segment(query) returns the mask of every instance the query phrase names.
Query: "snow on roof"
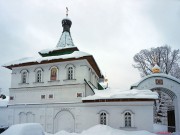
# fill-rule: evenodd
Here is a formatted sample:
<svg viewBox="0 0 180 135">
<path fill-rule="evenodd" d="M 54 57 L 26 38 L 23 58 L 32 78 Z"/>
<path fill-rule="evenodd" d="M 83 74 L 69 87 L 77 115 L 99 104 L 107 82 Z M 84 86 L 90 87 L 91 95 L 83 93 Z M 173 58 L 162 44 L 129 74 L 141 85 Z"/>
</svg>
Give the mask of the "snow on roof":
<svg viewBox="0 0 180 135">
<path fill-rule="evenodd" d="M 168 74 L 162 73 L 156 73 L 149 75 L 143 78 L 138 82 L 130 86 L 132 87 L 136 87 L 143 81 L 149 78 L 154 77 L 159 77 L 168 78 L 172 80 L 178 82 L 176 83 L 180 83 L 180 80 Z"/>
<path fill-rule="evenodd" d="M 26 63 L 32 62 L 36 62 L 41 63 L 43 61 L 47 61 L 59 59 L 63 59 L 76 58 L 80 58 L 86 56 L 91 56 L 91 55 L 85 52 L 79 51 L 74 51 L 73 53 L 64 55 L 57 56 L 43 57 L 38 56 L 40 57 L 28 57 L 24 58 L 14 61 L 11 62 L 3 65 L 5 67 L 15 65 Z"/>
<path fill-rule="evenodd" d="M 112 89 L 108 88 L 108 89 L 103 90 L 99 90 L 95 89 L 95 91 L 94 89 L 95 95 L 90 96 L 82 98 L 82 100 L 88 100 L 105 99 L 156 99 L 158 98 L 158 94 L 155 92 L 150 91 L 152 90 L 140 90 L 134 89 L 130 90 L 126 90 Z"/>
<path fill-rule="evenodd" d="M 160 69 L 160 68 L 156 63 L 155 66 L 151 69 Z"/>
<path fill-rule="evenodd" d="M 44 49 L 39 52 L 41 54 L 47 54 L 51 52 L 63 49 L 72 48 L 76 47 L 74 46 L 65 46 L 67 47 L 62 47 L 50 48 Z"/>
<path fill-rule="evenodd" d="M 5 99 L 0 98 L 0 107 L 6 107 L 8 105 L 9 101 L 9 95 L 8 97 L 7 95 Z"/>
<path fill-rule="evenodd" d="M 105 89 L 108 87 L 108 83 L 106 82 L 100 82 L 99 84 Z"/>
</svg>

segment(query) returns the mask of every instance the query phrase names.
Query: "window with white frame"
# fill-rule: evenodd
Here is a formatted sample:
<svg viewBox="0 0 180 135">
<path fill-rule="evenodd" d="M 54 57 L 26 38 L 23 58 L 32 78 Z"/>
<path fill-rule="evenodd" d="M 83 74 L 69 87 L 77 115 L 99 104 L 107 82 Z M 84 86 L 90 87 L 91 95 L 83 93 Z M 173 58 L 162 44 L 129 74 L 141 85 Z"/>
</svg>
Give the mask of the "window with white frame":
<svg viewBox="0 0 180 135">
<path fill-rule="evenodd" d="M 133 128 L 131 127 L 135 128 L 135 119 L 134 121 L 135 117 L 135 113 L 131 110 L 125 110 L 121 113 L 122 115 L 123 120 L 122 127 L 129 128 Z"/>
<path fill-rule="evenodd" d="M 72 67 L 68 67 L 68 80 L 71 80 L 75 78 L 73 77 L 74 75 L 74 68 Z"/>
<path fill-rule="evenodd" d="M 75 77 L 75 65 L 74 65 L 70 63 L 71 64 L 68 64 L 65 66 L 67 79 L 65 80 L 76 80 Z"/>
<path fill-rule="evenodd" d="M 83 97 L 83 93 L 77 93 L 77 97 Z"/>
<path fill-rule="evenodd" d="M 131 119 L 131 113 L 130 112 L 126 112 L 124 115 L 125 127 L 131 127 L 132 126 L 131 121 L 132 117 Z"/>
<path fill-rule="evenodd" d="M 40 70 L 38 70 L 36 76 L 36 82 L 42 82 L 42 71 Z"/>
<path fill-rule="evenodd" d="M 100 124 L 105 125 L 107 125 L 107 113 L 103 112 L 101 112 L 100 115 Z"/>
<path fill-rule="evenodd" d="M 49 99 L 53 99 L 54 95 L 53 97 L 53 94 L 49 94 Z"/>
<path fill-rule="evenodd" d="M 28 70 L 22 70 L 20 71 L 21 75 L 21 83 L 28 83 Z"/>
<path fill-rule="evenodd" d="M 25 70 L 22 74 L 22 83 L 27 83 L 27 72 Z"/>
<path fill-rule="evenodd" d="M 10 96 L 10 100 L 14 100 L 14 96 Z"/>
<path fill-rule="evenodd" d="M 43 70 L 40 66 L 39 68 L 37 68 L 34 70 L 35 74 L 35 81 L 36 83 L 40 83 L 43 82 Z"/>
<path fill-rule="evenodd" d="M 47 97 L 45 95 L 41 95 L 41 99 L 45 99 Z"/>
</svg>

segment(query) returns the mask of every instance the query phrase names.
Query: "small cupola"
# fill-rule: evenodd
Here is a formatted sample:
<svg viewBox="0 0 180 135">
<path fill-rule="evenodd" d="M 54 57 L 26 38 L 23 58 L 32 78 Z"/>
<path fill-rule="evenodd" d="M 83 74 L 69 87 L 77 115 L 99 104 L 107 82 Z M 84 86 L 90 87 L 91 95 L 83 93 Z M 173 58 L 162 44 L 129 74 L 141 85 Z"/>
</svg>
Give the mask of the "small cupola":
<svg viewBox="0 0 180 135">
<path fill-rule="evenodd" d="M 152 69 L 152 72 L 155 73 L 160 73 L 161 72 L 160 68 L 156 63 L 155 65 Z"/>
<path fill-rule="evenodd" d="M 55 56 L 70 54 L 74 52 L 75 51 L 79 51 L 79 49 L 74 45 L 71 35 L 70 30 L 72 23 L 72 22 L 68 17 L 68 11 L 69 11 L 67 7 L 66 9 L 66 18 L 63 19 L 62 22 L 63 31 L 59 40 L 56 46 L 56 48 L 50 49 L 45 49 L 39 52 L 39 53 L 42 57 Z"/>
<path fill-rule="evenodd" d="M 70 29 L 72 24 L 71 20 L 68 18 L 68 11 L 69 11 L 67 7 L 66 8 L 66 19 L 65 17 L 62 21 L 63 32 L 65 32 L 65 31 L 70 33 Z"/>
<path fill-rule="evenodd" d="M 63 32 L 65 32 L 65 31 L 70 33 L 70 29 L 72 24 L 71 20 L 67 18 L 63 19 L 62 22 Z"/>
</svg>

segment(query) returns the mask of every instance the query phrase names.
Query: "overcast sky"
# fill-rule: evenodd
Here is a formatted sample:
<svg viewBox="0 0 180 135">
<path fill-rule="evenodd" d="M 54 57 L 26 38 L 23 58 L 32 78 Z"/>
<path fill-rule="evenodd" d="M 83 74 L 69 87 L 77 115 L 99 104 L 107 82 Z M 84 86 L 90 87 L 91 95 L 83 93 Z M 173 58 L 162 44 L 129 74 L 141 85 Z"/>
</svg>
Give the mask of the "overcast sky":
<svg viewBox="0 0 180 135">
<path fill-rule="evenodd" d="M 102 71 L 107 77 L 109 81 L 109 86 L 112 88 L 129 89 L 131 85 L 140 80 L 140 76 L 138 70 L 132 67 L 133 61 L 133 56 L 141 50 L 153 47 L 161 46 L 166 44 L 170 45 L 173 49 L 180 49 L 180 0 L 0 0 L 0 65 L 2 65 L 11 61 L 25 57 L 37 56 L 39 51 L 48 48 L 52 48 L 56 46 L 62 32 L 61 20 L 65 18 L 66 8 L 67 6 L 69 9 L 69 17 L 72 21 L 71 34 L 75 45 L 82 51 L 92 54 Z M 3 67 L 0 67 L 0 88 L 2 88 L 3 93 L 7 94 L 10 87 L 11 79 L 10 81 L 11 71 Z"/>
</svg>

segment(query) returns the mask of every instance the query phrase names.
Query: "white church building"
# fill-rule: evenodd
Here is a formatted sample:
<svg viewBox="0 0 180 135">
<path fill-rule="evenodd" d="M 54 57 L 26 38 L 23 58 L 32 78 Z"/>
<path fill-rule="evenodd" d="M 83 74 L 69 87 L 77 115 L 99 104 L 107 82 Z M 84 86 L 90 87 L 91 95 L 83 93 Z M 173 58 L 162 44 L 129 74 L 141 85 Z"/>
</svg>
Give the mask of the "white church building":
<svg viewBox="0 0 180 135">
<path fill-rule="evenodd" d="M 153 130 L 153 110 L 154 100 L 158 98 L 157 93 L 150 90 L 140 90 L 134 89 L 125 91 L 106 88 L 105 84 L 106 84 L 103 74 L 102 74 L 98 65 L 92 55 L 81 51 L 74 44 L 70 32 L 70 28 L 72 23 L 70 19 L 66 18 L 62 20 L 63 31 L 56 48 L 43 50 L 39 52 L 40 56 L 35 58 L 25 58 L 5 64 L 4 67 L 12 70 L 11 77 L 11 88 L 9 89 L 10 97 L 8 105 L 0 107 L 0 127 L 6 126 L 10 126 L 14 124 L 25 123 L 31 123 L 33 122 L 41 124 L 46 132 L 55 133 L 61 130 L 65 130 L 71 132 L 79 132 L 98 124 L 103 124 L 117 129 L 130 130 L 146 130 L 152 132 Z"/>
</svg>

